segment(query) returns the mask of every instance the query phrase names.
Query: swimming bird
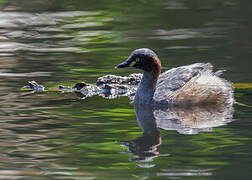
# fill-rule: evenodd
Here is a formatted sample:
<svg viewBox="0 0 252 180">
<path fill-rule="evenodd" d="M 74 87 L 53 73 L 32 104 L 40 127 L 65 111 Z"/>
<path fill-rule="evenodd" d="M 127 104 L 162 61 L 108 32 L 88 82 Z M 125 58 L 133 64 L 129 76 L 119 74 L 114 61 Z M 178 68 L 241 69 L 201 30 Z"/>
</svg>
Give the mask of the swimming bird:
<svg viewBox="0 0 252 180">
<path fill-rule="evenodd" d="M 231 82 L 219 77 L 222 73 L 222 71 L 213 72 L 213 66 L 209 63 L 197 63 L 189 65 L 177 67 L 161 73 L 161 63 L 156 53 L 147 48 L 141 48 L 133 51 L 127 60 L 117 65 L 116 68 L 132 67 L 143 71 L 143 76 L 135 96 L 134 103 L 160 105 L 172 105 L 205 104 L 221 104 L 225 103 L 229 104 L 233 104 L 233 88 Z"/>
</svg>

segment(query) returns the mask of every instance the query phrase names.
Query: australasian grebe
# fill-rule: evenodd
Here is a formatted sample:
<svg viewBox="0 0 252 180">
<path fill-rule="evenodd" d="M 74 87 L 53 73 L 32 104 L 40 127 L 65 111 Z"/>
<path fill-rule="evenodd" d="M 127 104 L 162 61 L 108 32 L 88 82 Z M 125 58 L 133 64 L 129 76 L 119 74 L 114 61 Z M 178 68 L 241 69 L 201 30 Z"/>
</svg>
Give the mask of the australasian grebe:
<svg viewBox="0 0 252 180">
<path fill-rule="evenodd" d="M 120 68 L 129 67 L 134 62 L 136 63 L 132 67 L 143 70 L 143 77 L 138 88 L 135 96 L 134 103 L 145 103 L 159 105 L 170 105 L 177 104 L 175 105 L 186 104 L 209 104 L 207 103 L 216 104 L 224 103 L 233 104 L 233 88 L 230 82 L 219 77 L 222 71 L 212 72 L 213 66 L 209 63 L 197 63 L 190 65 L 173 68 L 161 74 L 161 64 L 159 59 L 157 55 L 151 50 L 147 48 L 142 48 L 134 50 L 126 61 L 117 65 L 116 68 Z"/>
</svg>

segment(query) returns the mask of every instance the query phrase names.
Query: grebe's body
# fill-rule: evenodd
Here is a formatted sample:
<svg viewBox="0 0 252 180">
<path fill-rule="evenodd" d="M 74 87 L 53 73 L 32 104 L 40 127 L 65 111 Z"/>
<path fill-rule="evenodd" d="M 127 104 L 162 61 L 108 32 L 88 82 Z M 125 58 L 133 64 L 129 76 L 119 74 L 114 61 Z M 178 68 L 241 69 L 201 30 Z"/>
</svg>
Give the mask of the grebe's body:
<svg viewBox="0 0 252 180">
<path fill-rule="evenodd" d="M 117 68 L 129 67 L 132 62 L 136 62 L 132 67 L 143 70 L 143 76 L 139 86 L 136 93 L 134 103 L 140 103 L 158 105 L 164 105 L 205 104 L 217 104 L 226 103 L 230 104 L 233 103 L 233 88 L 231 83 L 219 77 L 222 71 L 212 72 L 213 66 L 209 63 L 197 63 L 190 65 L 171 69 L 161 74 L 161 64 L 159 59 L 157 55 L 151 50 L 146 48 L 141 48 L 143 49 L 138 49 L 132 52 L 129 58 L 124 62 L 118 65 L 117 64 Z"/>
</svg>

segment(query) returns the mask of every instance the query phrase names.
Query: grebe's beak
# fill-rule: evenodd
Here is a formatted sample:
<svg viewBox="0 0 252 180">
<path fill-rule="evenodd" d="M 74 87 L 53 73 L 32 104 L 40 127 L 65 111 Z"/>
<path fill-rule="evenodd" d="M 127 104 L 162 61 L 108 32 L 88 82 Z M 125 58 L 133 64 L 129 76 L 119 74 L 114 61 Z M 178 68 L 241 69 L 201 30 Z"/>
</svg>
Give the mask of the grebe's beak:
<svg viewBox="0 0 252 180">
<path fill-rule="evenodd" d="M 133 60 L 130 56 L 127 60 L 117 65 L 115 68 L 121 68 L 130 67 L 130 65 L 133 61 Z"/>
</svg>

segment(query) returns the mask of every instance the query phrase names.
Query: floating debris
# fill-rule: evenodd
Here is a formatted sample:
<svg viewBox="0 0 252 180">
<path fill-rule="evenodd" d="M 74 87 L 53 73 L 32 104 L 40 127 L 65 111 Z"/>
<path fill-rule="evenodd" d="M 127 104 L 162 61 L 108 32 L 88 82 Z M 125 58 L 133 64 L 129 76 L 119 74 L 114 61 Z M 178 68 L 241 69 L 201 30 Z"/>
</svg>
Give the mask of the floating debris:
<svg viewBox="0 0 252 180">
<path fill-rule="evenodd" d="M 62 85 L 59 85 L 58 90 L 59 90 L 63 93 L 68 92 L 72 92 L 75 90 L 71 87 L 66 87 Z"/>
<path fill-rule="evenodd" d="M 74 87 L 71 88 L 73 89 L 80 90 L 85 87 L 89 85 L 90 84 L 88 84 L 84 82 L 79 82 L 81 83 L 76 83 Z"/>
<path fill-rule="evenodd" d="M 96 95 L 101 96 L 108 99 L 112 99 L 116 98 L 120 96 L 127 96 L 132 100 L 134 99 L 135 93 L 137 89 L 137 85 L 139 84 L 141 80 L 142 74 L 136 73 L 126 76 L 106 75 L 98 78 L 97 81 L 96 85 L 85 83 L 87 82 L 80 82 L 76 83 L 73 87 L 65 87 L 61 85 L 57 88 L 60 90 L 64 93 L 65 92 L 75 92 L 75 93 L 79 98 L 84 99 L 88 97 L 94 96 Z"/>
<path fill-rule="evenodd" d="M 28 84 L 30 85 L 28 85 L 30 89 L 34 91 L 35 92 L 42 92 L 46 89 L 45 88 L 43 85 L 39 85 L 36 81 L 32 80 L 34 81 L 29 81 Z"/>
<path fill-rule="evenodd" d="M 110 84 L 127 85 L 138 85 L 140 83 L 142 76 L 142 74 L 140 73 L 134 73 L 127 76 L 123 76 L 109 75 L 111 74 L 103 76 L 98 78 L 97 81 L 97 86 L 100 86 L 104 84 Z"/>
<path fill-rule="evenodd" d="M 58 90 L 63 93 L 75 93 L 79 98 L 84 99 L 97 95 L 108 99 L 112 99 L 116 98 L 120 96 L 127 96 L 132 100 L 133 100 L 137 89 L 137 87 L 141 80 L 142 76 L 143 75 L 139 73 L 135 73 L 128 76 L 126 76 L 106 75 L 98 78 L 96 82 L 96 85 L 87 83 L 85 82 L 78 82 L 73 86 L 72 87 L 60 85 L 58 86 Z M 24 87 L 32 89 L 35 92 L 42 92 L 46 89 L 45 88 L 44 86 L 40 85 L 35 81 L 28 81 L 29 85 L 28 85 Z"/>
</svg>

